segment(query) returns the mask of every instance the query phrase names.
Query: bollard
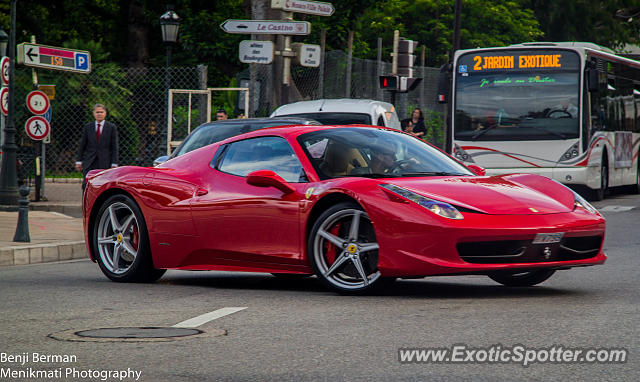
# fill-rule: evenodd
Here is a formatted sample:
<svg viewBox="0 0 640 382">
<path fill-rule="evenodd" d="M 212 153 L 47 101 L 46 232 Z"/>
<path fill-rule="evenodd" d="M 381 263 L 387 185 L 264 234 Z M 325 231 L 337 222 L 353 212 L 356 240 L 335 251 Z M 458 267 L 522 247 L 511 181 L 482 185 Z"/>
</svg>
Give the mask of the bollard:
<svg viewBox="0 0 640 382">
<path fill-rule="evenodd" d="M 18 211 L 19 213 L 17 225 L 13 241 L 16 242 L 30 242 L 29 228 L 28 223 L 28 219 L 29 201 L 28 196 L 30 192 L 30 187 L 24 185 L 19 188 L 20 199 L 19 200 L 19 207 Z"/>
</svg>

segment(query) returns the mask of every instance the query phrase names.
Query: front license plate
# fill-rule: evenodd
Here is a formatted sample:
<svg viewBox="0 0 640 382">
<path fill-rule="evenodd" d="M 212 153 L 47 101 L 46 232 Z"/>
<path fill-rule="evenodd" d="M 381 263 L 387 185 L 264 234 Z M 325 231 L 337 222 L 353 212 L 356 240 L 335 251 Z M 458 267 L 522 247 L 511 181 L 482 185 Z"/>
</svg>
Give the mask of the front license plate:
<svg viewBox="0 0 640 382">
<path fill-rule="evenodd" d="M 540 233 L 536 235 L 532 243 L 535 244 L 548 244 L 560 242 L 564 234 L 565 233 L 561 232 L 559 233 Z"/>
</svg>

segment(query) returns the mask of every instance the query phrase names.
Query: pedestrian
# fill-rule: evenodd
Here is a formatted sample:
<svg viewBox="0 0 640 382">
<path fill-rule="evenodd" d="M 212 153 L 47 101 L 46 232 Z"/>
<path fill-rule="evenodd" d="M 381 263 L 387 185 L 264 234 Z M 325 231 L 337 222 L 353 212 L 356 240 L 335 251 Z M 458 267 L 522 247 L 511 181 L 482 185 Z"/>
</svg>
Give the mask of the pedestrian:
<svg viewBox="0 0 640 382">
<path fill-rule="evenodd" d="M 77 171 L 82 171 L 83 176 L 82 189 L 86 187 L 86 176 L 89 171 L 95 169 L 107 169 L 113 167 L 117 167 L 118 159 L 118 137 L 116 125 L 105 120 L 107 114 L 106 107 L 102 104 L 98 103 L 93 106 L 93 113 L 95 120 L 84 125 L 82 138 L 78 149 L 77 160 L 75 166 Z"/>
<path fill-rule="evenodd" d="M 424 117 L 422 112 L 420 108 L 415 108 L 412 113 L 412 117 L 402 121 L 402 125 L 407 126 L 403 130 L 412 134 L 413 135 L 423 139 L 426 134 L 426 126 L 424 122 Z"/>
<path fill-rule="evenodd" d="M 216 119 L 219 120 L 224 120 L 228 119 L 228 116 L 225 109 L 221 108 L 219 108 L 216 113 Z"/>
</svg>

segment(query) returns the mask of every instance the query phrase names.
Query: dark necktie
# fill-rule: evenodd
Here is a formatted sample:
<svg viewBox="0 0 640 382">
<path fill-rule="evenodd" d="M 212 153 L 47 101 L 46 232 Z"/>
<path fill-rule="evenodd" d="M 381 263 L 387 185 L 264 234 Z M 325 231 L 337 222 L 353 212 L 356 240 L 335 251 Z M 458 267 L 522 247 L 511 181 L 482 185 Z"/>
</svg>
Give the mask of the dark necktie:
<svg viewBox="0 0 640 382">
<path fill-rule="evenodd" d="M 96 132 L 97 141 L 101 140 L 100 139 L 101 131 L 100 126 L 101 128 L 101 124 L 99 123 L 97 123 L 97 127 Z"/>
</svg>

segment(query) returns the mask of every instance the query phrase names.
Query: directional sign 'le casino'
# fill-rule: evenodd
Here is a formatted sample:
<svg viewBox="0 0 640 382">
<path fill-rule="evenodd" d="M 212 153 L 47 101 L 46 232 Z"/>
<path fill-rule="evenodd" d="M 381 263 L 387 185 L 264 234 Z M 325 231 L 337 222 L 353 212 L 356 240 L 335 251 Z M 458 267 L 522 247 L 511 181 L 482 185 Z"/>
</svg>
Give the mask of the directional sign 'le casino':
<svg viewBox="0 0 640 382">
<path fill-rule="evenodd" d="M 18 47 L 17 63 L 29 66 L 50 69 L 86 73 L 91 72 L 91 58 L 89 52 L 41 45 L 28 43 L 21 43 Z"/>
</svg>

